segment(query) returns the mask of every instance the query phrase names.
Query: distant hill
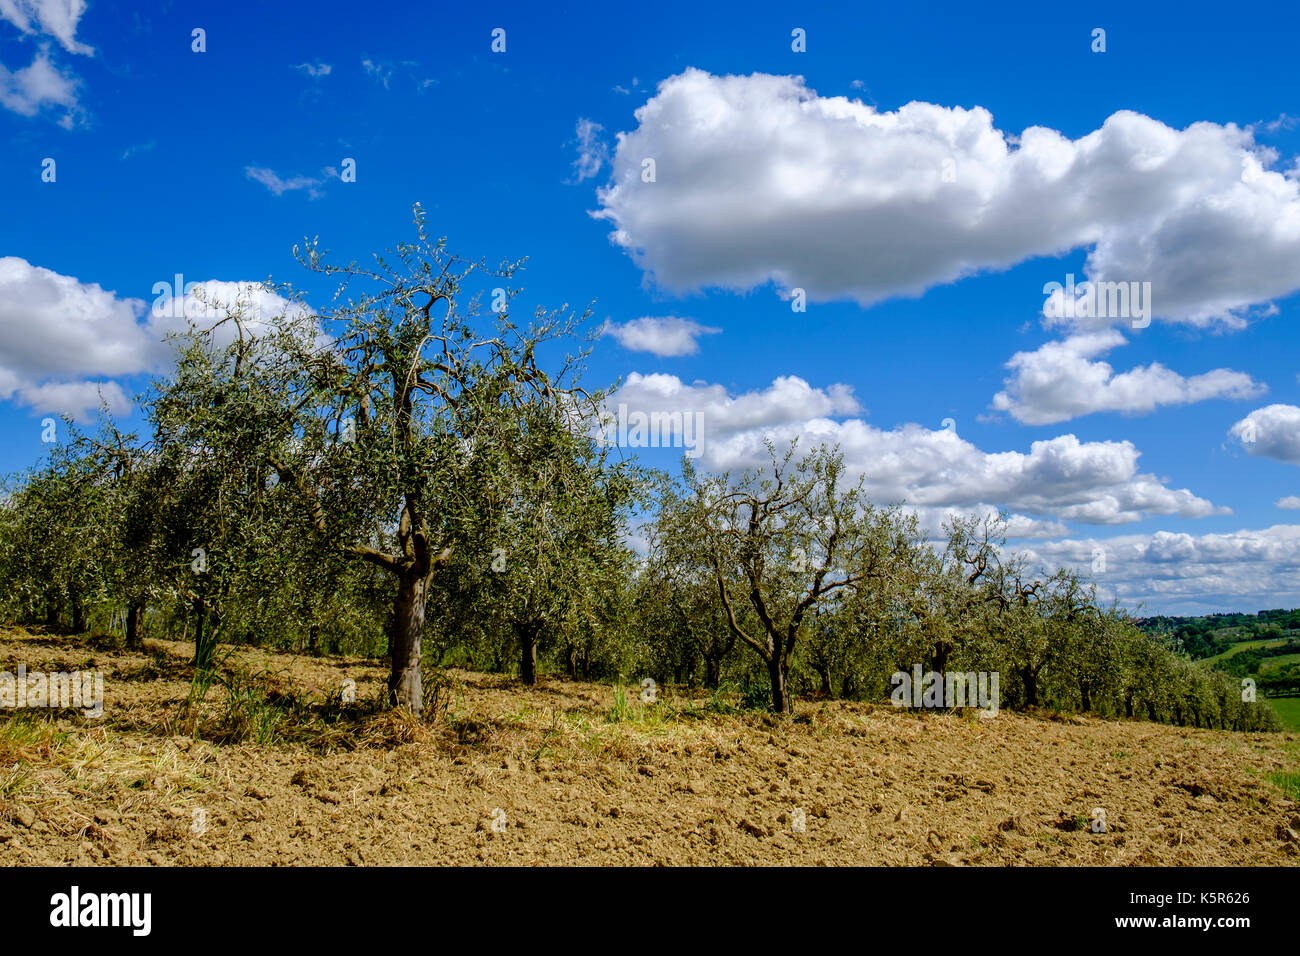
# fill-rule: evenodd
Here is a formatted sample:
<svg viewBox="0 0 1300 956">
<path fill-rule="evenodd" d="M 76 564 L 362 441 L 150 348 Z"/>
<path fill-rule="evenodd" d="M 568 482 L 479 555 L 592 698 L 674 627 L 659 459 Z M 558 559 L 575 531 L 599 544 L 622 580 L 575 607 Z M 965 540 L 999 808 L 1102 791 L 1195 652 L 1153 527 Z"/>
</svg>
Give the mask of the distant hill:
<svg viewBox="0 0 1300 956">
<path fill-rule="evenodd" d="M 1254 683 L 1258 693 L 1267 698 L 1284 725 L 1293 730 L 1300 730 L 1300 609 L 1261 610 L 1255 614 L 1235 613 L 1188 617 L 1159 616 L 1136 620 L 1137 627 L 1150 633 L 1164 635 L 1173 646 L 1191 658 L 1201 660 L 1214 669 Z"/>
<path fill-rule="evenodd" d="M 1300 637 L 1300 608 L 1263 610 L 1254 614 L 1244 613 L 1230 613 L 1199 616 L 1158 616 L 1136 619 L 1137 626 L 1150 633 L 1164 634 L 1193 660 L 1220 656 L 1240 642 L 1293 637 Z"/>
</svg>

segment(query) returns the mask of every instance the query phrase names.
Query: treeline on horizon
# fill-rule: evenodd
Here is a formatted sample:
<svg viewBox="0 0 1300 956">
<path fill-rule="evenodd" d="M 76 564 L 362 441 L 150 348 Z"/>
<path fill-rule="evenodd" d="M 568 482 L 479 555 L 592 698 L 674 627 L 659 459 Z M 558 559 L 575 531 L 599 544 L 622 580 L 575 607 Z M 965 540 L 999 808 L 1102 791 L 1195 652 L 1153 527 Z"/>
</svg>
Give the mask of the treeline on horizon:
<svg viewBox="0 0 1300 956">
<path fill-rule="evenodd" d="M 264 318 L 245 300 L 205 304 L 216 316 L 175 337 L 177 364 L 140 396 L 145 435 L 125 434 L 105 412 L 93 433 L 66 423 L 46 462 L 12 482 L 0 506 L 0 617 L 53 631 L 117 630 L 137 649 L 146 636 L 194 641 L 196 674 L 218 666 L 217 646 L 241 644 L 391 659 L 386 705 L 423 710 L 426 673 L 449 666 L 517 675 L 529 685 L 544 671 L 587 680 L 673 684 L 737 691 L 751 705 L 789 713 L 797 695 L 886 700 L 896 671 L 998 672 L 1003 709 L 1041 707 L 1233 730 L 1277 730 L 1277 718 L 1264 702 L 1244 701 L 1240 682 L 1182 657 L 1163 631 L 1148 633 L 1074 572 L 1036 573 L 1008 554 L 1002 517 L 955 517 L 932 545 L 904 509 L 867 502 L 834 448 L 768 447 L 767 465 L 741 474 L 705 474 L 685 459 L 680 477 L 653 471 L 592 438 L 607 394 L 581 386 L 586 314 L 561 309 L 514 322 L 507 307 L 480 312 L 480 295 L 508 301 L 518 263 L 486 264 L 459 259 L 429 235 L 417 206 L 416 237 L 368 266 L 332 264 L 313 242 L 294 252 L 305 267 L 340 284 L 331 307 L 314 312 L 287 286 L 275 289 L 291 306 Z"/>
</svg>

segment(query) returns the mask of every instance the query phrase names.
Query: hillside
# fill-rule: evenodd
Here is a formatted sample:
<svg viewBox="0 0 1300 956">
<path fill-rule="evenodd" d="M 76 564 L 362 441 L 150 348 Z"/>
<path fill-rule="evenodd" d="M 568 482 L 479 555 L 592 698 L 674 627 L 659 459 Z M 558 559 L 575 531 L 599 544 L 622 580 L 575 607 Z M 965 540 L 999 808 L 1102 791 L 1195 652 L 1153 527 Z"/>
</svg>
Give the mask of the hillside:
<svg viewBox="0 0 1300 956">
<path fill-rule="evenodd" d="M 530 689 L 507 677 L 452 671 L 426 724 L 370 706 L 386 678 L 385 662 L 305 657 L 242 649 L 226 662 L 227 679 L 209 689 L 199 709 L 184 711 L 193 645 L 149 640 L 146 654 L 125 653 L 110 642 L 0 632 L 0 670 L 103 670 L 107 711 L 97 722 L 63 711 L 54 722 L 41 712 L 0 715 L 0 864 L 376 864 L 1219 865 L 1296 864 L 1300 856 L 1300 736 L 1289 734 L 1241 734 L 1046 714 L 916 716 L 880 704 L 798 701 L 792 719 L 738 710 L 725 698 L 661 688 L 655 705 L 618 700 L 614 687 L 550 679 Z M 325 702 L 349 678 L 359 701 L 343 712 Z M 1092 833 L 1088 825 L 1097 806 L 1106 810 L 1107 833 Z"/>
</svg>

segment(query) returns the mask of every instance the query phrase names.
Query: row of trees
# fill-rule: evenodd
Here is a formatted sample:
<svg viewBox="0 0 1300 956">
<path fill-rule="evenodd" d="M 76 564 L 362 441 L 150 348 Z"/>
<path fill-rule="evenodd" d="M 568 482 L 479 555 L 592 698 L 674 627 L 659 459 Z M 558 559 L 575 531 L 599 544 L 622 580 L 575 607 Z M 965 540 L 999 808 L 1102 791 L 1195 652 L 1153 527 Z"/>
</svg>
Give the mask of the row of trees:
<svg viewBox="0 0 1300 956">
<path fill-rule="evenodd" d="M 308 269 L 340 283 L 333 305 L 314 314 L 286 287 L 282 315 L 263 319 L 245 301 L 205 303 L 222 316 L 176 338 L 177 365 L 142 396 L 145 435 L 124 434 L 106 415 L 93 435 L 69 430 L 43 465 L 10 487 L 0 511 L 0 614 L 53 629 L 120 628 L 133 646 L 148 633 L 193 640 L 196 667 L 209 667 L 217 643 L 253 643 L 390 657 L 389 702 L 420 711 L 424 663 L 516 672 L 530 684 L 546 666 L 576 677 L 740 686 L 787 713 L 797 693 L 880 699 L 896 670 L 998 671 L 1006 707 L 1045 705 L 1208 726 L 1270 727 L 1268 709 L 1242 701 L 1236 683 L 1183 660 L 1158 636 L 1146 635 L 1072 573 L 1036 574 L 1007 556 L 1001 518 L 955 518 L 939 545 L 928 543 L 906 511 L 867 502 L 834 449 L 769 448 L 768 466 L 740 475 L 701 474 L 687 461 L 676 479 L 641 468 L 592 438 L 605 395 L 580 387 L 582 315 L 563 308 L 516 324 L 505 307 L 483 314 L 469 284 L 484 278 L 508 303 L 517 262 L 492 269 L 457 258 L 429 236 L 417 206 L 416 239 L 370 267 L 332 265 L 313 242 L 294 252 Z M 646 541 L 642 549 L 627 544 L 633 527 Z"/>
</svg>

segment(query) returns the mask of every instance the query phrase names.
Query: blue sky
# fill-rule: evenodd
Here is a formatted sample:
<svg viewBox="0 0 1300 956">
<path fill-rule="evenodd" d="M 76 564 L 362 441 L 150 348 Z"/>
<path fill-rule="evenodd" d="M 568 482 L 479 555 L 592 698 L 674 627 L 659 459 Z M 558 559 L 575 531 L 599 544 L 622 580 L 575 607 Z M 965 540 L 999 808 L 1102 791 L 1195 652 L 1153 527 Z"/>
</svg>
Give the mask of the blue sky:
<svg viewBox="0 0 1300 956">
<path fill-rule="evenodd" d="M 132 396 L 159 360 L 147 311 L 158 281 L 292 281 L 323 305 L 327 291 L 292 262 L 291 244 L 313 234 L 342 258 L 360 257 L 409 237 L 413 201 L 457 253 L 492 260 L 529 256 L 519 307 L 595 304 L 595 320 L 613 323 L 589 363 L 590 384 L 626 383 L 616 399 L 633 408 L 701 410 L 709 437 L 703 463 L 721 470 L 754 463 L 763 436 L 837 439 L 876 497 L 913 503 L 931 528 L 950 510 L 1007 508 L 1031 559 L 1091 569 L 1104 592 L 1151 611 L 1252 610 L 1300 603 L 1300 509 L 1300 370 L 1295 317 L 1300 286 L 1299 105 L 1294 65 L 1300 14 L 1280 7 L 1092 4 L 1054 11 L 1013 3 L 994 13 L 932 3 L 858 12 L 837 4 L 504 5 L 453 11 L 418 3 L 373 10 L 350 3 L 116 5 L 68 0 L 0 0 L 0 436 L 0 471 L 20 471 L 41 457 L 41 418 L 80 406 L 102 381 Z M 1153 283 L 1151 322 L 1044 323 L 1044 285 L 1068 276 Z M 650 451 L 647 460 L 670 466 L 679 451 Z M 647 153 L 657 160 L 655 183 L 640 178 Z M 791 311 L 793 288 L 806 289 L 807 311 Z M 338 178 L 346 158 L 356 160 L 356 182 Z M 505 29 L 505 52 L 491 51 L 493 29 Z M 193 52 L 193 29 L 205 30 L 206 52 Z M 806 51 L 792 50 L 793 29 L 806 31 Z"/>
</svg>

